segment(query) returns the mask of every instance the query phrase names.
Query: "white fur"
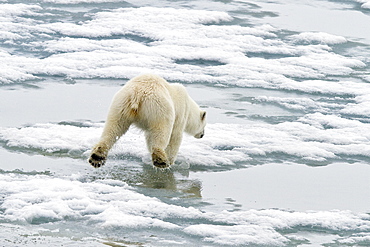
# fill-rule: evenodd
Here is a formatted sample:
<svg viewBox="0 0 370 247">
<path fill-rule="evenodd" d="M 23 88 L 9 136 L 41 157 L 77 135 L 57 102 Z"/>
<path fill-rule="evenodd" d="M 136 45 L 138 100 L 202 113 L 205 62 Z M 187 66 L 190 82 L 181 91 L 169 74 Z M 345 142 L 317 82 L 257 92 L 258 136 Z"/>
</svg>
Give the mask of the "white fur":
<svg viewBox="0 0 370 247">
<path fill-rule="evenodd" d="M 204 128 L 206 124 L 205 117 L 205 112 L 200 110 L 198 105 L 191 99 L 186 90 L 181 84 L 173 83 L 169 83 L 161 77 L 154 75 L 148 74 L 136 77 L 127 82 L 115 95 L 112 102 L 101 138 L 92 151 L 89 161 L 94 167 L 99 167 L 104 164 L 109 151 L 114 144 L 122 135 L 126 133 L 132 123 L 146 132 L 145 133 L 148 149 L 152 155 L 153 165 L 160 167 L 167 167 L 173 164 L 176 158 L 182 139 L 183 131 L 197 138 L 201 138 L 204 134 Z"/>
</svg>

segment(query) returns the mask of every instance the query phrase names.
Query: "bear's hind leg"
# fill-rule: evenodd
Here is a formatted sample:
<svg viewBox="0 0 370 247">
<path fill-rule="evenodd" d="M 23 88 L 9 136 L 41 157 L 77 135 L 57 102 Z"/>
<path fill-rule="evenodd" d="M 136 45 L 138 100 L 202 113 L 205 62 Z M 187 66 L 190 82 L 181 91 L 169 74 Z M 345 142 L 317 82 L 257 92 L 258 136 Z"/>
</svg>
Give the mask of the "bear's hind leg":
<svg viewBox="0 0 370 247">
<path fill-rule="evenodd" d="M 90 155 L 89 162 L 93 167 L 97 168 L 102 166 L 105 164 L 108 153 L 111 148 L 122 135 L 126 133 L 130 126 L 132 122 L 127 119 L 123 119 L 119 114 L 111 114 L 108 118 L 105 124 L 103 132 L 99 141 L 94 147 Z"/>
</svg>

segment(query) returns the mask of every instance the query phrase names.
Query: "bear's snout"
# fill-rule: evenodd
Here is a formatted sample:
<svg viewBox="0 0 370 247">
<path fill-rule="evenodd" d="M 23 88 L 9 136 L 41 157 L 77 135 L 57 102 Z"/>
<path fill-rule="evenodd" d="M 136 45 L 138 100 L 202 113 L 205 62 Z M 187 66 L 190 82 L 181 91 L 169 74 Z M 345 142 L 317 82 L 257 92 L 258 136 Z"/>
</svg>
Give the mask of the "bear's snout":
<svg viewBox="0 0 370 247">
<path fill-rule="evenodd" d="M 204 129 L 203 131 L 199 133 L 194 136 L 195 138 L 199 139 L 204 137 Z"/>
</svg>

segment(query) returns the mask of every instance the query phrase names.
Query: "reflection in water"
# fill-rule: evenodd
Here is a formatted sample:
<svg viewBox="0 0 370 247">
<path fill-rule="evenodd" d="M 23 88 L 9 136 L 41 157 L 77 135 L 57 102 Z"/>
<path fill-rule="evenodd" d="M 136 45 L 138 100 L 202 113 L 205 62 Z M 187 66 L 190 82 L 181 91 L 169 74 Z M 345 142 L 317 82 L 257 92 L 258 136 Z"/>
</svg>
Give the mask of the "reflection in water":
<svg viewBox="0 0 370 247">
<path fill-rule="evenodd" d="M 148 166 L 144 166 L 142 176 L 142 182 L 143 186 L 156 189 L 161 189 L 176 190 L 177 186 L 176 185 L 176 179 L 173 172 L 169 169 L 158 169 Z"/>
<path fill-rule="evenodd" d="M 175 171 L 171 169 L 166 169 L 162 170 L 148 165 L 143 167 L 142 178 L 142 186 L 155 189 L 163 189 L 175 191 L 183 193 L 188 197 L 196 197 L 201 198 L 202 183 L 198 180 L 189 180 L 189 174 L 188 170 L 183 172 Z"/>
<path fill-rule="evenodd" d="M 113 166 L 109 165 L 100 169 L 96 169 L 88 178 L 83 178 L 89 181 L 94 180 L 103 180 L 108 179 L 119 180 L 127 183 L 132 186 L 171 191 L 180 193 L 182 197 L 190 197 L 201 198 L 202 184 L 200 180 L 196 179 L 189 179 L 189 170 L 184 170 L 174 167 L 170 169 L 159 169 L 147 164 L 143 164 L 140 162 L 125 161 L 124 164 L 121 160 L 119 163 Z"/>
</svg>

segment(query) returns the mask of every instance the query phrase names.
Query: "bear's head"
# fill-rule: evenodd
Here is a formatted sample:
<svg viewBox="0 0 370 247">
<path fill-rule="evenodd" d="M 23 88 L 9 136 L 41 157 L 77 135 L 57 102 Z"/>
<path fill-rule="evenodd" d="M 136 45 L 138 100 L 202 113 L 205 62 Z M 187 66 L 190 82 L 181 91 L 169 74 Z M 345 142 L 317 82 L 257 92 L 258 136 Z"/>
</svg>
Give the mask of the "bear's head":
<svg viewBox="0 0 370 247">
<path fill-rule="evenodd" d="M 206 112 L 204 111 L 200 111 L 200 115 L 198 127 L 195 135 L 193 136 L 198 139 L 199 139 L 203 137 L 205 133 L 205 129 L 204 131 L 206 124 Z"/>
</svg>

